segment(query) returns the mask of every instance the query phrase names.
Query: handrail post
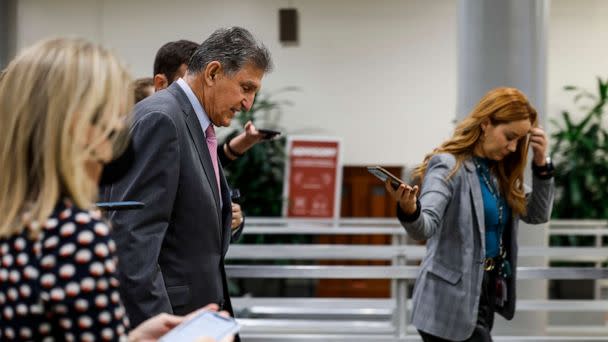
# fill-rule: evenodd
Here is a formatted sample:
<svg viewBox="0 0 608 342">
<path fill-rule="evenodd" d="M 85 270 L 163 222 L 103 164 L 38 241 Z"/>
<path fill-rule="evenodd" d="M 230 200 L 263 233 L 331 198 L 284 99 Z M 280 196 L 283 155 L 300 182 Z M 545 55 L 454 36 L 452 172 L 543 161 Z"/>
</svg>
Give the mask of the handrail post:
<svg viewBox="0 0 608 342">
<path fill-rule="evenodd" d="M 396 279 L 391 279 L 390 282 L 391 287 L 390 288 L 390 295 L 392 300 L 396 300 L 397 292 L 397 283 Z M 400 235 L 396 234 L 392 234 L 391 237 L 391 245 L 394 246 L 401 246 L 401 242 Z M 397 266 L 398 264 L 398 253 L 391 258 L 391 265 L 393 266 Z"/>
<path fill-rule="evenodd" d="M 601 281 L 597 280 L 593 280 L 594 286 L 594 299 L 599 300 L 601 296 Z M 602 234 L 598 232 L 598 233 L 595 234 L 595 244 L 597 248 L 601 248 L 603 243 Z M 602 267 L 602 261 L 597 261 L 594 267 L 598 269 Z M 600 226 L 595 228 L 599 230 Z"/>
<path fill-rule="evenodd" d="M 396 330 L 395 331 L 397 339 L 406 337 L 407 333 L 408 317 L 407 313 L 408 291 L 408 280 L 403 278 L 398 278 L 396 281 L 396 297 L 395 313 L 394 317 Z M 407 258 L 405 254 L 399 253 L 397 257 L 397 266 L 406 266 Z M 405 235 L 398 235 L 398 243 L 401 246 L 405 245 Z"/>
</svg>

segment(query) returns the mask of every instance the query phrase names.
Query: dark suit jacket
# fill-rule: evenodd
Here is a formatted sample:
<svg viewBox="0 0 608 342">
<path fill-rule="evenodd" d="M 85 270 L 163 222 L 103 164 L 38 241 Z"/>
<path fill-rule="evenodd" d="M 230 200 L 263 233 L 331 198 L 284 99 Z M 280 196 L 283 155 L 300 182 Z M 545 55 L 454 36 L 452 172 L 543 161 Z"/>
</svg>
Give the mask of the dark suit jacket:
<svg viewBox="0 0 608 342">
<path fill-rule="evenodd" d="M 113 212 L 109 215 L 114 227 L 113 236 L 117 244 L 122 298 L 133 326 L 154 315 L 163 312 L 184 314 L 209 303 L 216 303 L 232 313 L 227 288 L 224 261 L 231 237 L 231 211 L 228 187 L 220 165 L 221 191 L 218 191 L 211 160 L 201 126 L 187 97 L 178 84 L 174 83 L 167 89 L 156 93 L 137 104 L 134 110 L 134 122 L 131 129 L 135 156 L 134 165 L 123 179 L 104 190 L 104 200 L 111 201 L 133 200 L 145 202 L 146 207 L 140 210 Z M 221 209 L 219 195 L 224 203 Z"/>
</svg>

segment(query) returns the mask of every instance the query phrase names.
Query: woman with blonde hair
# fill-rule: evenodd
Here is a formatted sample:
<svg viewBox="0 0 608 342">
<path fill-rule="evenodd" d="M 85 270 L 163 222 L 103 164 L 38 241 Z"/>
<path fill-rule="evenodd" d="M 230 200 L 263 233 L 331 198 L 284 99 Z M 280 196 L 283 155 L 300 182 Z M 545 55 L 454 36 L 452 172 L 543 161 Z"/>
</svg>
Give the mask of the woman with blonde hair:
<svg viewBox="0 0 608 342">
<path fill-rule="evenodd" d="M 97 197 L 97 186 L 103 165 L 120 154 L 127 144 L 128 116 L 133 102 L 130 77 L 124 65 L 107 50 L 80 39 L 53 39 L 40 42 L 22 52 L 2 73 L 0 84 L 0 210 L 0 327 L 0 340 L 99 340 L 110 341 L 128 338 L 133 341 L 154 341 L 186 318 L 167 314 L 156 315 L 129 332 L 129 324 L 117 290 L 115 245 L 109 236 L 109 228 L 97 211 L 90 211 Z"/>
<path fill-rule="evenodd" d="M 535 225 L 549 220 L 553 197 L 552 163 L 546 157 L 547 141 L 545 133 L 538 125 L 537 113 L 522 92 L 513 88 L 497 88 L 487 93 L 468 116 L 456 128 L 453 136 L 425 157 L 424 162 L 413 171 L 413 178 L 421 184 L 419 197 L 419 187 L 401 184 L 396 190 L 386 183 L 386 189 L 398 203 L 398 218 L 410 236 L 417 240 L 427 240 L 427 253 L 422 262 L 414 291 L 412 320 L 424 341 L 490 341 L 495 312 L 510 320 L 514 316 L 517 267 L 517 235 L 519 219 Z M 524 173 L 529 145 L 532 149 L 532 190 L 528 193 L 524 185 Z"/>
</svg>

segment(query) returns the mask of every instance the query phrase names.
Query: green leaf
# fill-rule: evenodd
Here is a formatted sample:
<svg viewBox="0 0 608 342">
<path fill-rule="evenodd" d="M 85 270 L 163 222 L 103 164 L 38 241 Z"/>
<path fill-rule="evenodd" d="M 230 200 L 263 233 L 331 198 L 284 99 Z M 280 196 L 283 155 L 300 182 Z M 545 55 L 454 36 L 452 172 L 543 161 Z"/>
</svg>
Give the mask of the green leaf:
<svg viewBox="0 0 608 342">
<path fill-rule="evenodd" d="M 598 98 L 592 94 L 585 91 L 583 91 L 576 95 L 575 94 L 574 101 L 576 104 L 580 99 L 585 98 L 592 100 L 594 100 Z"/>
<path fill-rule="evenodd" d="M 562 118 L 563 118 L 566 125 L 566 129 L 567 131 L 571 130 L 574 126 L 574 125 L 571 120 L 569 112 L 565 111 L 562 111 Z"/>
<path fill-rule="evenodd" d="M 575 91 L 573 102 L 584 101 L 584 105 L 577 108 L 581 112 L 576 115 L 580 120 L 572 120 L 573 116 L 567 111 L 562 111 L 559 119 L 550 120 L 555 129 L 551 135 L 551 153 L 556 167 L 555 175 L 556 195 L 553 216 L 559 218 L 583 218 L 608 219 L 608 134 L 603 123 L 608 99 L 608 80 L 597 77 L 597 89 L 595 94 L 581 88 L 569 85 L 564 87 L 564 91 Z M 569 243 L 575 245 L 586 242 L 582 237 L 571 237 L 564 239 L 552 239 L 552 243 Z"/>
<path fill-rule="evenodd" d="M 231 187 L 239 189 L 242 195 L 241 200 L 241 206 L 248 216 L 281 216 L 284 167 L 286 157 L 285 147 L 287 139 L 283 136 L 275 140 L 258 143 L 246 152 L 244 156 L 234 161 L 225 167 L 226 176 Z M 275 94 L 258 94 L 255 98 L 250 111 L 239 113 L 238 120 L 243 125 L 249 120 L 255 121 L 262 113 L 272 110 L 278 114 L 275 118 L 279 119 L 283 107 L 292 103 L 286 100 L 275 100 Z"/>
<path fill-rule="evenodd" d="M 603 82 L 601 78 L 599 77 L 597 77 L 598 85 L 598 92 L 600 96 L 600 100 L 603 101 L 605 101 L 608 95 L 607 93 L 608 91 L 608 78 L 606 82 Z"/>
</svg>

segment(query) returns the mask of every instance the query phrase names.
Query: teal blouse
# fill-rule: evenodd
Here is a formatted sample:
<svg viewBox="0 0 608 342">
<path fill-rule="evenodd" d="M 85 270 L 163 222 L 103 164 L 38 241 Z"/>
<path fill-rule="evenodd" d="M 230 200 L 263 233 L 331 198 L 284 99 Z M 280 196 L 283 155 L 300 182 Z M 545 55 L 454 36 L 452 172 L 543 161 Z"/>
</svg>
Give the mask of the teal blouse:
<svg viewBox="0 0 608 342">
<path fill-rule="evenodd" d="M 491 162 L 486 159 L 474 157 L 474 161 L 479 179 L 484 206 L 484 213 L 486 252 L 486 257 L 497 257 L 500 253 L 501 237 L 510 216 L 511 211 L 505 199 L 500 193 L 497 181 L 490 170 L 489 163 Z"/>
</svg>

